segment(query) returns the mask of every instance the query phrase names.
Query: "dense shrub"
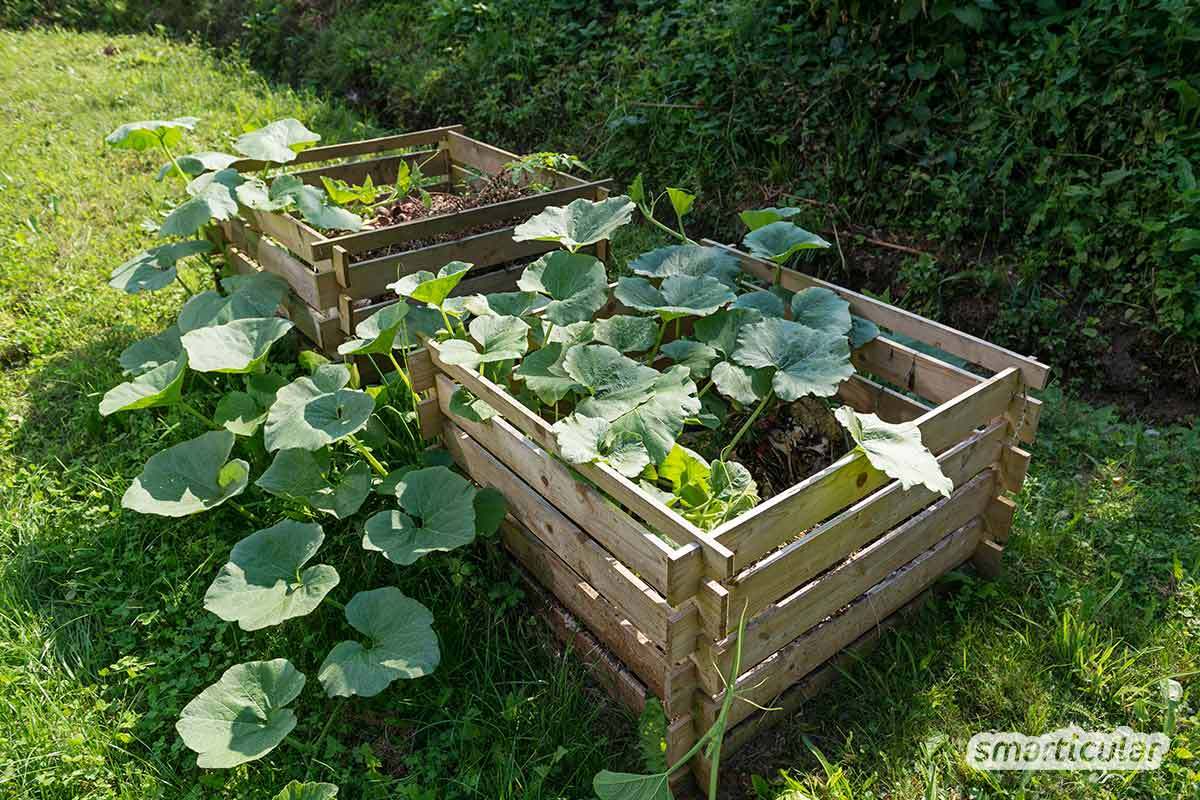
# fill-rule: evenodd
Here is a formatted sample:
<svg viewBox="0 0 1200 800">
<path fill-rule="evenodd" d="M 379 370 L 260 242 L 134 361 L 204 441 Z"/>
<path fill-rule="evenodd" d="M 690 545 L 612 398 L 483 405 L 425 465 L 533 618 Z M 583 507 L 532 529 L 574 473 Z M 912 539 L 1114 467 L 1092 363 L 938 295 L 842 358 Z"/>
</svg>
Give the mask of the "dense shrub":
<svg viewBox="0 0 1200 800">
<path fill-rule="evenodd" d="M 684 185 L 703 195 L 702 229 L 733 238 L 733 198 L 755 196 L 769 203 L 813 201 L 808 227 L 840 230 L 850 275 L 832 255 L 813 267 L 894 297 L 1054 362 L 1060 370 L 1123 390 L 1148 389 L 1146 366 L 1162 375 L 1180 365 L 1193 382 L 1200 332 L 1200 133 L 1200 6 L 1192 0 L 1021 0 L 904 0 L 888 3 L 725 0 L 520 0 L 351 3 L 325 0 L 100 3 L 103 14 L 69 1 L 37 4 L 43 17 L 70 22 L 90 18 L 130 27 L 158 23 L 238 48 L 271 75 L 341 93 L 399 128 L 462 120 L 475 135 L 520 149 L 557 149 L 584 155 L 598 172 L 629 179 L 635 164 L 647 167 L 649 183 Z M 904 241 L 936 257 L 917 259 L 862 247 L 850 231 Z M 9 22 L 35 18 L 31 0 L 2 0 Z"/>
</svg>

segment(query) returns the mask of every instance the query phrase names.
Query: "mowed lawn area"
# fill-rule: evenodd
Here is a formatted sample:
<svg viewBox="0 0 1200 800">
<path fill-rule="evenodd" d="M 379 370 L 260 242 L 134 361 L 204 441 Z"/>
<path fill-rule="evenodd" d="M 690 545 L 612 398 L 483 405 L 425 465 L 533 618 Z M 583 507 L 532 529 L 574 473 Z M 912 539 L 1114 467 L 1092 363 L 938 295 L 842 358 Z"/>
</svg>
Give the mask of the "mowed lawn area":
<svg viewBox="0 0 1200 800">
<path fill-rule="evenodd" d="M 339 610 L 327 607 L 291 624 L 248 634 L 202 610 L 203 593 L 245 528 L 231 508 L 175 521 L 122 511 L 119 498 L 151 454 L 200 430 L 177 410 L 99 417 L 99 396 L 121 379 L 116 357 L 126 345 L 169 324 L 184 299 L 181 288 L 130 298 L 105 286 L 109 271 L 150 241 L 139 223 L 158 219 L 176 195 L 153 179 L 158 159 L 106 151 L 102 136 L 124 121 L 192 115 L 202 118 L 188 149 L 227 150 L 230 134 L 292 115 L 332 140 L 373 134 L 370 124 L 333 101 L 267 85 L 241 64 L 162 38 L 0 31 L 0 798 L 270 798 L 292 778 L 338 782 L 342 798 L 589 798 L 592 775 L 601 768 L 638 770 L 642 759 L 636 720 L 613 706 L 524 606 L 518 580 L 494 541 L 401 571 L 362 551 L 351 525 L 326 524 L 326 544 L 345 565 L 339 599 L 389 580 L 435 609 L 443 662 L 434 676 L 394 685 L 373 700 L 334 704 L 311 680 L 295 706 L 300 724 L 284 744 L 261 761 L 227 771 L 199 771 L 173 729 L 180 708 L 235 662 L 286 656 L 311 670 L 347 632 Z M 986 582 L 965 571 L 946 578 L 928 604 L 800 713 L 767 733 L 732 762 L 724 796 L 774 798 L 1171 798 L 1196 796 L 1200 747 L 1195 677 L 1200 664 L 1200 431 L 1179 427 L 1154 429 L 1066 398 L 1052 389 L 1001 579 Z M 1093 729 L 1161 730 L 1165 719 L 1162 682 L 1170 677 L 1185 687 L 1170 754 L 1162 769 L 1146 774 L 984 774 L 965 765 L 965 743 L 974 732 L 991 729 L 1039 734 L 1070 724 Z M 186 277 L 194 285 L 209 278 L 193 267 Z"/>
</svg>

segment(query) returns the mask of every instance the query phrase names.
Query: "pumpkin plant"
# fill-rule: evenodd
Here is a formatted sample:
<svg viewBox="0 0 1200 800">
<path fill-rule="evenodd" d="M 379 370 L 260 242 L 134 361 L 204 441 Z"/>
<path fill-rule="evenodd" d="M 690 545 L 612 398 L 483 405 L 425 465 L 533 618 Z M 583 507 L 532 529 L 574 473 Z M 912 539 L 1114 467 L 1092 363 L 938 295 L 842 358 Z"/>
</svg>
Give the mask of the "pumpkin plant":
<svg viewBox="0 0 1200 800">
<path fill-rule="evenodd" d="M 417 343 L 416 332 L 436 330 L 440 321 L 404 303 L 386 307 L 361 322 L 341 352 L 389 362 L 394 370 L 380 386 L 363 386 L 356 369 L 306 353 L 294 363 L 274 359 L 293 325 L 275 314 L 288 290 L 285 281 L 268 273 L 227 277 L 201 292 L 181 281 L 177 265 L 182 259 L 212 251 L 203 229 L 245 207 L 296 207 L 311 222 L 345 229 L 357 224 L 319 190 L 284 175 L 271 179 L 241 175 L 229 167 L 237 158 L 213 152 L 176 157 L 175 150 L 197 119 L 124 124 L 107 138 L 114 148 L 163 151 L 171 163 L 159 173 L 186 181 L 187 200 L 168 214 L 157 235 L 180 240 L 150 248 L 114 270 L 110 285 L 128 292 L 153 291 L 178 281 L 189 295 L 171 327 L 127 347 L 119 358 L 128 379 L 106 393 L 99 406 L 103 417 L 154 408 L 183 413 L 208 430 L 153 455 L 122 497 L 122 506 L 142 514 L 181 518 L 225 506 L 245 519 L 246 535 L 235 544 L 204 595 L 204 609 L 248 632 L 283 624 L 334 604 L 355 632 L 314 665 L 320 689 L 329 697 L 376 696 L 395 681 L 416 679 L 435 671 L 441 658 L 433 613 L 392 585 L 355 593 L 343 606 L 333 600 L 341 581 L 335 566 L 319 562 L 328 524 L 361 530 L 362 546 L 401 566 L 496 533 L 506 510 L 502 494 L 478 489 L 448 467 L 444 452 L 425 449 L 416 416 L 417 398 L 404 365 L 405 353 Z M 203 768 L 229 768 L 263 757 L 281 743 L 299 722 L 291 704 L 306 690 L 307 676 L 286 657 L 236 664 L 184 707 L 176 728 Z M 246 157 L 282 165 L 320 138 L 295 120 L 284 120 L 238 137 L 232 147 Z M 294 781 L 277 798 L 333 798 L 336 785 Z M 442 283 L 418 295 L 440 307 L 456 279 L 443 276 Z M 282 517 L 269 524 L 255 510 L 271 496 L 282 502 Z"/>
</svg>

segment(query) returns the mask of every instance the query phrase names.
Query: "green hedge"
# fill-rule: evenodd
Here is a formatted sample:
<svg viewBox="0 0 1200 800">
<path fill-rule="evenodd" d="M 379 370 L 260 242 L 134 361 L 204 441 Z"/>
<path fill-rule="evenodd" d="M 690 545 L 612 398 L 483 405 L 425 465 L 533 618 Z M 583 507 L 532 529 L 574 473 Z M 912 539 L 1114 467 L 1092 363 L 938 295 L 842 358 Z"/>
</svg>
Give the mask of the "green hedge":
<svg viewBox="0 0 1200 800">
<path fill-rule="evenodd" d="M 331 0 L 86 3 L 1 0 L 10 25 L 35 19 L 141 27 L 157 24 L 238 49 L 268 74 L 346 96 L 397 129 L 461 120 L 474 135 L 515 148 L 577 152 L 598 172 L 628 179 L 641 170 L 651 186 L 669 183 L 700 191 L 705 208 L 698 226 L 729 239 L 738 236 L 732 211 L 747 205 L 815 199 L 806 223 L 825 232 L 838 224 L 851 271 L 846 276 L 836 255 L 825 255 L 811 267 L 891 296 L 1054 362 L 1060 372 L 1145 387 L 1143 377 L 1120 376 L 1099 358 L 1116 342 L 1160 372 L 1191 361 L 1200 347 L 1200 136 L 1200 5 L 1191 0 L 1022 0 L 901 0 L 897 2 L 578 0 L 436 0 L 341 3 Z M 846 231 L 873 231 L 939 255 L 938 262 L 863 245 Z"/>
</svg>

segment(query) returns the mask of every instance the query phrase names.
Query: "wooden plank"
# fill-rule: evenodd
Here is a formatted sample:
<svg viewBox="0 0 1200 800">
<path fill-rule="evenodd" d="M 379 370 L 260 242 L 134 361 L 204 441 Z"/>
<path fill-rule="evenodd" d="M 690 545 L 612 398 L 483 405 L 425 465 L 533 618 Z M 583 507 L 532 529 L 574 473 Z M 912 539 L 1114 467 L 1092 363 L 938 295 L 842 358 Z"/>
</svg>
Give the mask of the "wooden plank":
<svg viewBox="0 0 1200 800">
<path fill-rule="evenodd" d="M 406 148 L 437 144 L 445 140 L 450 132 L 461 132 L 466 129 L 459 123 L 430 129 L 349 142 L 309 148 L 298 152 L 295 159 L 284 167 L 377 153 Z M 249 159 L 243 159 L 230 164 L 231 168 L 244 172 L 257 172 L 266 167 L 281 166 L 271 162 L 265 162 Z"/>
<path fill-rule="evenodd" d="M 1003 547 L 995 542 L 984 538 L 979 544 L 972 557 L 972 563 L 976 570 L 981 576 L 991 579 L 999 578 L 1003 569 Z"/>
<path fill-rule="evenodd" d="M 451 213 L 426 217 L 398 224 L 333 238 L 330 242 L 344 248 L 350 253 L 357 253 L 407 241 L 431 238 L 437 235 L 456 232 L 508 219 L 529 217 L 550 206 L 565 205 L 576 198 L 592 198 L 598 189 L 611 185 L 612 181 L 608 179 L 476 207 Z"/>
<path fill-rule="evenodd" d="M 923 486 L 914 486 L 905 491 L 897 481 L 868 496 L 736 576 L 730 587 L 735 608 L 740 609 L 745 605 L 751 617 L 910 517 L 938 500 L 939 495 Z M 998 460 L 1007 430 L 1003 422 L 996 423 L 943 453 L 938 460 L 944 474 L 959 488 Z"/>
<path fill-rule="evenodd" d="M 860 375 L 854 375 L 839 386 L 838 396 L 860 413 L 874 413 L 883 420 L 894 423 L 906 422 L 916 419 L 931 410 L 931 406 L 918 400 L 913 399 Z"/>
<path fill-rule="evenodd" d="M 598 591 L 640 631 L 658 646 L 665 649 L 668 632 L 668 619 L 675 611 L 662 596 L 589 536 L 584 529 L 575 524 L 448 418 L 443 427 L 443 441 L 455 460 L 476 483 L 499 489 L 506 497 L 510 514 L 584 580 Z"/>
<path fill-rule="evenodd" d="M 422 392 L 435 386 L 435 377 L 437 373 L 433 365 L 428 352 L 424 347 L 407 353 L 407 369 L 415 391 Z"/>
<path fill-rule="evenodd" d="M 434 177 L 449 174 L 448 153 L 444 150 L 432 149 L 417 152 L 348 162 L 293 172 L 289 174 L 302 180 L 305 184 L 319 187 L 323 186 L 322 178 L 344 181 L 353 186 L 364 184 L 368 177 L 381 189 L 396 182 L 401 164 L 408 164 L 410 168 L 417 167 L 427 176 Z"/>
<path fill-rule="evenodd" d="M 530 443 L 528 439 L 502 418 L 496 417 L 486 423 L 477 423 L 452 415 L 448 408 L 455 386 L 445 375 L 437 375 L 437 390 L 440 406 L 448 420 L 471 436 L 526 483 L 537 488 L 538 492 L 555 498 L 557 508 L 589 532 L 624 564 L 634 570 L 672 605 L 680 604 L 686 597 L 672 597 L 669 591 L 670 547 L 627 514 L 607 500 L 599 490 L 575 479 L 567 467 Z"/>
<path fill-rule="evenodd" d="M 1008 541 L 1012 524 L 1015 516 L 1016 504 L 1010 499 L 1002 495 L 994 498 L 985 513 L 984 518 L 989 538 L 998 543 L 1003 544 Z"/>
<path fill-rule="evenodd" d="M 376 297 L 388 293 L 388 284 L 395 282 L 399 277 L 421 270 L 435 271 L 451 261 L 465 261 L 481 268 L 542 254 L 557 248 L 552 242 L 516 242 L 512 240 L 513 227 L 508 227 L 475 235 L 351 264 L 348 274 L 350 286 L 346 292 L 355 299 Z"/>
<path fill-rule="evenodd" d="M 289 291 L 282 304 L 284 315 L 308 338 L 323 350 L 335 349 L 340 342 L 336 309 L 323 311 L 313 308 Z M 252 274 L 261 271 L 261 266 L 236 247 L 231 245 L 224 248 L 224 256 L 228 265 L 240 274 Z"/>
<path fill-rule="evenodd" d="M 915 612 L 928 598 L 930 592 L 926 591 L 878 624 L 870 629 L 840 652 L 773 700 L 770 711 L 759 712 L 727 732 L 723 744 L 723 755 L 731 755 L 739 751 L 761 733 L 794 717 L 804 704 L 821 693 L 842 674 L 868 655 L 878 643 L 884 634 L 899 624 L 908 615 Z"/>
<path fill-rule="evenodd" d="M 650 694 L 645 685 L 622 664 L 619 659 L 593 637 L 586 627 L 582 626 L 571 613 L 546 592 L 529 573 L 518 565 L 516 567 L 526 594 L 526 601 L 546 622 L 557 639 L 577 656 L 588 671 L 609 695 L 635 713 L 641 713 Z"/>
<path fill-rule="evenodd" d="M 436 398 L 427 398 L 418 403 L 417 416 L 419 429 L 424 440 L 429 441 L 434 439 L 441 434 L 443 420 L 444 418 Z"/>
<path fill-rule="evenodd" d="M 507 163 L 520 160 L 521 156 L 477 140 L 457 132 L 452 132 L 447 137 L 449 150 L 453 160 L 466 164 L 493 176 L 501 173 Z M 538 179 L 544 183 L 558 187 L 578 186 L 588 182 L 557 170 L 538 170 Z"/>
<path fill-rule="evenodd" d="M 740 563 L 752 563 L 787 541 L 889 482 L 889 478 L 871 465 L 861 452 L 853 451 L 830 466 L 712 531 L 712 535 L 736 552 Z M 1015 369 L 1010 368 L 950 401 L 930 411 L 914 422 L 921 430 L 923 443 L 936 455 L 969 436 L 973 431 L 1005 413 L 1018 387 L 1019 375 Z"/>
<path fill-rule="evenodd" d="M 916 394 L 927 401 L 937 404 L 953 398 L 983 381 L 982 377 L 961 369 L 914 349 L 880 336 L 853 352 L 852 361 L 857 370 L 873 374 L 885 379 L 902 389 Z"/>
<path fill-rule="evenodd" d="M 504 546 L 538 582 L 587 627 L 590 632 L 611 651 L 657 696 L 663 696 L 667 667 L 661 652 L 627 620 L 593 587 L 577 575 L 556 555 L 533 535 L 514 522 L 506 520 L 502 525 L 501 536 Z"/>
<path fill-rule="evenodd" d="M 578 464 L 573 467 L 615 500 L 625 506 L 670 540 L 683 545 L 694 544 L 700 547 L 707 570 L 706 575 L 719 581 L 731 577 L 734 570 L 734 555 L 731 550 L 660 502 L 606 464 Z M 442 361 L 438 343 L 430 341 L 426 343 L 434 365 L 442 372 L 496 409 L 503 418 L 548 453 L 560 457 L 556 436 L 549 423 L 528 409 L 496 384 L 470 370 Z M 672 593 L 667 592 L 668 599 L 676 606 Z"/>
<path fill-rule="evenodd" d="M 1035 389 L 1045 388 L 1051 368 L 1031 357 L 1021 355 L 976 337 L 867 296 L 789 269 L 783 269 L 781 286 L 795 292 L 813 286 L 831 289 L 849 303 L 852 313 L 871 320 L 884 327 L 903 334 L 996 372 L 1012 367 L 1019 369 L 1024 383 Z M 775 265 L 744 253 L 733 247 L 705 239 L 702 244 L 718 247 L 736 255 L 748 270 L 769 281 L 773 277 Z"/>
<path fill-rule="evenodd" d="M 1031 459 L 1031 455 L 1028 451 L 1015 447 L 1006 447 L 1001 456 L 1000 465 L 1004 488 L 1009 492 L 1017 493 L 1021 490 Z"/>
<path fill-rule="evenodd" d="M 953 532 L 894 574 L 872 588 L 842 612 L 794 640 L 767 660 L 742 675 L 737 682 L 739 692 L 745 699 L 762 706 L 769 706 L 773 698 L 805 676 L 927 588 L 941 576 L 968 560 L 976 548 L 983 531 L 983 525 L 976 519 Z M 713 722 L 721 700 L 721 694 L 710 698 L 701 696 L 700 709 L 700 724 L 709 725 Z M 731 709 L 729 725 L 737 725 L 756 710 L 750 703 L 738 702 Z"/>
<path fill-rule="evenodd" d="M 945 498 L 903 523 L 769 608 L 748 623 L 743 644 L 742 669 L 750 669 L 830 616 L 952 532 L 981 515 L 993 496 L 996 476 L 991 469 L 968 481 L 949 498 Z M 731 672 L 735 636 L 708 647 L 703 641 L 696 657 L 701 684 L 709 693 L 716 694 L 724 688 L 720 676 Z"/>
<path fill-rule="evenodd" d="M 325 259 L 315 257 L 313 251 L 313 243 L 325 240 L 322 235 L 289 215 L 255 210 L 245 207 L 240 207 L 239 213 L 246 218 L 247 223 L 256 230 L 275 239 L 296 255 L 312 264 Z"/>
<path fill-rule="evenodd" d="M 285 279 L 297 296 L 315 308 L 322 309 L 330 308 L 336 304 L 337 294 L 336 278 L 331 272 L 329 263 L 319 262 L 315 267 L 298 259 L 287 250 L 248 226 L 244 221 L 236 217 L 219 223 L 223 236 L 247 256 L 257 262 L 260 267 Z"/>
</svg>

